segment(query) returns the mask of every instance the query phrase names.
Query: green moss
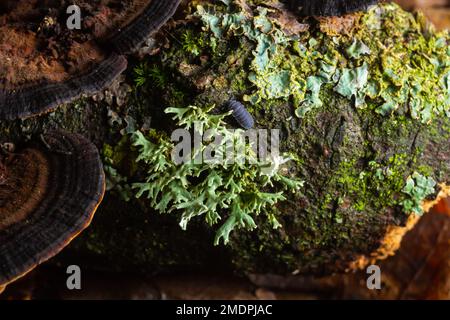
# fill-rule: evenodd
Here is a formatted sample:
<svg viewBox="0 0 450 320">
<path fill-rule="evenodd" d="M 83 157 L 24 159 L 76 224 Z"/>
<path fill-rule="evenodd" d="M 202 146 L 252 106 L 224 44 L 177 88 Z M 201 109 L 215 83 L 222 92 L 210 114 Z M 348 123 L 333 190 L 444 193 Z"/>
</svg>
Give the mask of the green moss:
<svg viewBox="0 0 450 320">
<path fill-rule="evenodd" d="M 213 37 L 212 41 L 208 34 L 202 33 L 200 35 L 194 34 L 193 30 L 188 29 L 183 33 L 182 38 L 182 45 L 184 50 L 189 54 L 195 56 L 199 56 L 206 48 L 210 48 L 215 52 L 216 44 Z"/>
<path fill-rule="evenodd" d="M 369 204 L 374 209 L 382 210 L 387 207 L 391 207 L 401 205 L 406 213 L 423 213 L 421 207 L 422 202 L 430 195 L 435 193 L 436 182 L 431 189 L 431 183 L 428 184 L 426 190 L 414 192 L 414 184 L 411 189 L 411 176 L 407 180 L 405 185 L 405 178 L 411 170 L 411 155 L 407 154 L 397 154 L 387 159 L 386 163 L 380 163 L 373 161 L 368 162 L 367 169 L 362 171 L 358 166 L 356 160 L 349 162 L 342 162 L 339 168 L 333 177 L 332 183 L 336 183 L 336 187 L 345 191 L 339 195 L 345 198 L 350 197 L 355 200 L 352 205 L 356 211 L 364 212 Z M 420 180 L 425 179 L 427 181 L 435 181 L 430 178 L 426 179 L 420 174 L 415 172 L 413 176 Z M 422 172 L 426 171 L 431 174 L 427 167 L 421 166 L 417 168 Z"/>
<path fill-rule="evenodd" d="M 151 81 L 152 84 L 156 85 L 159 89 L 163 89 L 168 83 L 167 77 L 163 70 L 162 70 L 156 65 L 151 66 L 146 62 L 140 64 L 134 68 L 134 77 L 136 86 L 139 87 L 144 86 L 147 82 Z"/>
<path fill-rule="evenodd" d="M 117 145 L 113 146 L 107 144 L 103 144 L 102 155 L 106 177 L 106 188 L 108 192 L 113 190 L 125 201 L 130 201 L 133 195 L 132 191 L 128 184 L 128 178 L 134 175 L 137 170 L 137 164 L 134 160 L 133 153 L 130 153 L 130 145 L 126 136 L 119 141 Z"/>
</svg>

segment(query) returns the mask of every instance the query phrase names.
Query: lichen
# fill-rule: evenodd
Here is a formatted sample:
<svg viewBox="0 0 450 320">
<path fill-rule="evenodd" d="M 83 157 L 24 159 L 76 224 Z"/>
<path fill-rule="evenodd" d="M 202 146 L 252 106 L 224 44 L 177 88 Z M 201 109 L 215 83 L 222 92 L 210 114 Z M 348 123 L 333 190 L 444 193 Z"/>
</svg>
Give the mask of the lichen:
<svg viewBox="0 0 450 320">
<path fill-rule="evenodd" d="M 286 200 L 286 191 L 297 192 L 303 183 L 280 174 L 280 165 L 290 160 L 282 157 L 268 158 L 262 162 L 253 151 L 253 147 L 245 142 L 242 130 L 233 131 L 227 128 L 224 119 L 227 114 L 216 116 L 208 114 L 208 110 L 193 106 L 185 108 L 167 108 L 166 113 L 173 114 L 179 127 L 190 131 L 196 125 L 196 133 L 202 135 L 207 132 L 209 137 L 221 137 L 221 141 L 213 148 L 216 155 L 210 159 L 204 158 L 204 154 L 211 148 L 211 142 L 196 148 L 183 163 L 177 163 L 171 158 L 176 146 L 170 139 L 161 136 L 155 141 L 138 131 L 133 134 L 131 139 L 138 152 L 137 162 L 145 165 L 145 178 L 143 182 L 135 182 L 132 187 L 137 190 L 136 197 L 147 196 L 153 208 L 162 213 L 181 212 L 180 226 L 185 230 L 192 217 L 204 216 L 207 223 L 211 226 L 218 224 L 221 219 L 225 221 L 218 230 L 214 241 L 217 246 L 222 238 L 226 245 L 229 241 L 230 232 L 241 227 L 250 231 L 257 227 L 253 217 L 264 214 L 271 222 L 274 229 L 281 226 L 269 209 L 280 201 Z M 234 159 L 230 159 L 226 152 L 231 152 L 235 155 Z M 220 213 L 225 209 L 230 212 L 226 215 Z M 276 192 L 269 191 L 274 188 L 280 190 Z M 230 142 L 233 150 L 229 149 Z M 218 159 L 217 156 L 227 158 Z"/>
<path fill-rule="evenodd" d="M 257 88 L 251 93 L 245 95 L 245 99 L 253 104 L 264 104 L 265 100 L 277 99 L 292 100 L 297 110 L 296 114 L 301 117 L 315 107 L 320 107 L 324 104 L 319 97 L 321 90 L 325 84 L 332 86 L 337 92 L 350 100 L 354 99 L 356 107 L 365 108 L 371 107 L 377 112 L 385 116 L 390 116 L 403 105 L 408 104 L 409 116 L 426 123 L 439 116 L 450 116 L 450 61 L 449 38 L 447 32 L 437 33 L 433 32 L 425 25 L 423 15 L 415 16 L 404 11 L 394 4 L 380 4 L 362 16 L 359 23 L 350 34 L 331 36 L 318 30 L 312 30 L 291 36 L 284 32 L 277 20 L 269 17 L 277 9 L 261 3 L 253 7 L 252 12 L 244 11 L 242 6 L 233 5 L 233 1 L 224 1 L 226 8 L 218 10 L 218 5 L 198 5 L 197 14 L 204 23 L 204 28 L 217 41 L 242 41 L 242 37 L 247 38 L 252 44 L 253 59 L 248 67 L 248 79 Z"/>
<path fill-rule="evenodd" d="M 415 172 L 412 176 L 408 177 L 406 185 L 402 191 L 406 194 L 412 198 L 403 201 L 403 206 L 407 212 L 413 212 L 420 215 L 423 214 L 422 202 L 429 196 L 435 194 L 435 188 L 437 184 L 432 178 L 423 176 L 419 173 Z"/>
</svg>

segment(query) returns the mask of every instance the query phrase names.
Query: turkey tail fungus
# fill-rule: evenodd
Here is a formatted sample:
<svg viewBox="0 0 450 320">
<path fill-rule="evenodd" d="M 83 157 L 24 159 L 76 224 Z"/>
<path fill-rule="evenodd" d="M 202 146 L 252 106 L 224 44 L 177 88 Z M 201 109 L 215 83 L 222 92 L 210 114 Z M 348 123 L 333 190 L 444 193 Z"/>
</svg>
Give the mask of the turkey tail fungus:
<svg viewBox="0 0 450 320">
<path fill-rule="evenodd" d="M 21 119 L 52 111 L 59 105 L 70 102 L 84 94 L 93 94 L 107 87 L 126 69 L 127 63 L 123 53 L 129 53 L 145 40 L 151 33 L 159 30 L 175 12 L 181 0 L 136 0 L 130 1 L 108 0 L 93 3 L 86 0 L 76 1 L 82 16 L 80 29 L 68 28 L 67 2 L 62 0 L 55 1 L 37 0 L 20 0 L 11 5 L 9 1 L 0 6 L 0 120 L 10 120 Z"/>
<path fill-rule="evenodd" d="M 301 15 L 308 16 L 341 16 L 350 13 L 358 11 L 365 11 L 370 6 L 375 4 L 379 2 L 378 0 L 290 0 L 289 4 L 292 10 L 298 11 Z"/>
<path fill-rule="evenodd" d="M 6 153 L 1 156 L 0 179 L 0 288 L 23 276 L 34 268 L 57 254 L 89 225 L 97 208 L 103 197 L 105 186 L 105 179 L 101 161 L 96 147 L 80 135 L 54 131 L 42 136 L 41 146 L 27 148 L 18 153 Z"/>
<path fill-rule="evenodd" d="M 158 30 L 173 16 L 181 1 L 182 0 L 167 0 L 163 1 L 151 1 L 151 4 L 131 23 L 116 34 L 111 40 L 111 42 L 116 52 L 123 54 L 129 53 L 134 50 L 153 32 Z"/>
<path fill-rule="evenodd" d="M 47 82 L 30 86 L 26 86 L 13 91 L 0 91 L 0 119 L 13 120 L 18 117 L 22 119 L 34 116 L 43 112 L 50 112 L 60 105 L 78 98 L 83 94 L 94 94 L 109 86 L 117 76 L 121 74 L 127 67 L 127 62 L 126 57 L 113 54 L 108 58 L 101 62 L 89 72 L 85 74 L 60 83 L 53 83 Z"/>
</svg>

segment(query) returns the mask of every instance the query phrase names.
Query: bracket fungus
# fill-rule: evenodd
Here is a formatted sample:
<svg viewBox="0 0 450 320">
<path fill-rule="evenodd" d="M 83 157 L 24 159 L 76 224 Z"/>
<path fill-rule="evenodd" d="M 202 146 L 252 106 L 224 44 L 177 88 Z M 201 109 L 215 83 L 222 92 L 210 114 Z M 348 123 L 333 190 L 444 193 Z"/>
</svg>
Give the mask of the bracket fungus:
<svg viewBox="0 0 450 320">
<path fill-rule="evenodd" d="M 290 0 L 289 2 L 291 9 L 298 11 L 305 16 L 341 16 L 350 13 L 358 11 L 363 11 L 367 10 L 370 6 L 380 2 L 377 0 L 310 0 Z"/>
<path fill-rule="evenodd" d="M 76 1 L 83 19 L 80 28 L 68 28 L 67 2 L 63 0 L 54 1 L 38 0 L 20 0 L 11 5 L 11 1 L 7 1 L 0 6 L 0 119 L 7 120 L 23 119 L 51 111 L 59 105 L 72 101 L 84 94 L 92 94 L 107 87 L 126 69 L 127 61 L 124 54 L 132 52 L 152 33 L 157 31 L 173 16 L 181 0 L 161 0 L 131 1 L 107 0 L 100 3 L 84 0 Z"/>
<path fill-rule="evenodd" d="M 58 131 L 52 131 L 42 136 L 42 142 L 38 147 L 32 146 L 24 149 L 18 153 L 6 153 L 0 156 L 1 163 L 0 172 L 0 288 L 23 276 L 34 268 L 57 254 L 89 225 L 97 208 L 103 197 L 105 188 L 105 179 L 101 161 L 96 147 L 82 136 Z"/>
</svg>

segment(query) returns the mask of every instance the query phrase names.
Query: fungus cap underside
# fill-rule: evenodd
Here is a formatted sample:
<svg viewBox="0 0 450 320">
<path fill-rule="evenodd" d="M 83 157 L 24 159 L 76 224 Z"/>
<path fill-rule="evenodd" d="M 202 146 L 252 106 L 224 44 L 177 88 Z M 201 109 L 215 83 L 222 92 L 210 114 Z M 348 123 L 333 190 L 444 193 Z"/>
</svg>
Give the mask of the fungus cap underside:
<svg viewBox="0 0 450 320">
<path fill-rule="evenodd" d="M 44 135 L 42 144 L 38 147 L 29 147 L 19 153 L 3 156 L 3 181 L 0 187 L 0 286 L 4 286 L 29 272 L 35 267 L 57 254 L 89 225 L 97 208 L 103 197 L 105 188 L 105 180 L 102 164 L 96 147 L 80 135 L 54 131 Z"/>
</svg>

